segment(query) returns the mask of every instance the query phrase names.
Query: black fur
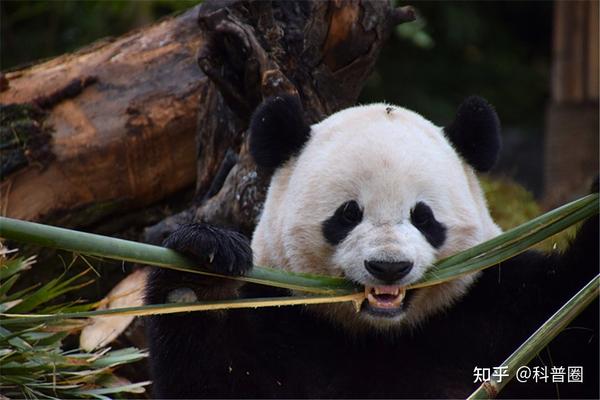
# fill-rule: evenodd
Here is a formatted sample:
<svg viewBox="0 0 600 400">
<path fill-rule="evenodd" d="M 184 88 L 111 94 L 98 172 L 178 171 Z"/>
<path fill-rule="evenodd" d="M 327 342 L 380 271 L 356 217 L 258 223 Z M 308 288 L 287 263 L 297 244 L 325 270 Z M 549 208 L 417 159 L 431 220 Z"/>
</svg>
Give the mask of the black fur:
<svg viewBox="0 0 600 400">
<path fill-rule="evenodd" d="M 290 307 L 195 313 L 148 317 L 148 328 L 154 383 L 154 396 L 174 398 L 222 397 L 237 398 L 261 397 L 266 398 L 312 397 L 317 398 L 465 398 L 479 385 L 472 380 L 474 367 L 489 368 L 496 367 L 568 299 L 597 274 L 598 265 L 598 216 L 583 225 L 574 243 L 564 255 L 546 255 L 530 251 L 485 271 L 469 293 L 449 311 L 434 316 L 415 331 L 396 335 L 385 332 L 352 336 L 325 320 L 317 317 L 302 307 Z M 499 397 L 514 398 L 598 398 L 598 302 L 596 301 L 531 362 L 529 366 L 584 366 L 584 384 L 521 383 L 511 381 Z M 280 290 L 246 284 L 240 293 L 244 297 L 256 297 L 260 295 L 281 296 Z M 169 278 L 150 279 L 148 291 L 171 284 L 171 279 L 181 285 L 181 272 L 162 270 L 170 274 Z"/>
<path fill-rule="evenodd" d="M 276 168 L 280 166 L 299 151 L 310 136 L 310 127 L 304 120 L 304 112 L 300 102 L 295 96 L 283 95 L 266 99 L 257 109 L 251 118 L 250 127 L 249 149 L 257 165 L 266 168 Z"/>
<path fill-rule="evenodd" d="M 145 321 L 151 354 L 150 372 L 154 381 L 153 388 L 154 396 L 162 398 L 187 397 L 196 397 L 205 391 L 214 392 L 220 383 L 223 375 L 216 364 L 214 369 L 204 370 L 198 375 L 199 371 L 205 368 L 198 365 L 205 358 L 209 360 L 213 357 L 225 357 L 227 351 L 242 351 L 235 344 L 226 342 L 230 339 L 228 330 L 233 329 L 228 316 L 218 312 L 206 312 L 149 316 Z M 199 265 L 227 275 L 240 275 L 252 269 L 252 253 L 248 240 L 239 233 L 204 224 L 188 224 L 180 227 L 166 239 L 165 246 L 180 252 L 197 261 Z M 208 277 L 203 275 L 160 268 L 153 268 L 150 274 L 145 293 L 146 303 L 153 304 L 166 303 L 169 294 L 173 289 L 184 288 L 192 289 L 200 300 L 217 300 L 237 297 L 238 281 Z M 240 330 L 235 334 L 243 334 Z"/>
<path fill-rule="evenodd" d="M 435 219 L 433 212 L 429 206 L 422 202 L 418 202 L 411 212 L 411 221 L 416 228 L 424 235 L 427 240 L 434 248 L 438 248 L 442 246 L 446 239 L 446 226 Z"/>
<path fill-rule="evenodd" d="M 455 119 L 448 127 L 444 128 L 445 133 L 457 151 L 476 171 L 483 172 L 489 171 L 494 165 L 497 160 L 501 146 L 500 125 L 499 119 L 493 107 L 482 98 L 475 96 L 471 96 L 464 101 L 458 109 Z"/>
<path fill-rule="evenodd" d="M 252 251 L 247 238 L 241 234 L 230 230 L 220 228 L 206 224 L 187 224 L 181 226 L 166 239 L 164 246 L 180 252 L 196 261 L 202 266 L 219 273 L 231 275 L 242 275 L 252 268 Z"/>
<path fill-rule="evenodd" d="M 345 238 L 362 220 L 362 211 L 356 201 L 350 201 L 341 205 L 332 216 L 322 223 L 322 233 L 327 242 L 335 246 L 345 239 Z"/>
</svg>

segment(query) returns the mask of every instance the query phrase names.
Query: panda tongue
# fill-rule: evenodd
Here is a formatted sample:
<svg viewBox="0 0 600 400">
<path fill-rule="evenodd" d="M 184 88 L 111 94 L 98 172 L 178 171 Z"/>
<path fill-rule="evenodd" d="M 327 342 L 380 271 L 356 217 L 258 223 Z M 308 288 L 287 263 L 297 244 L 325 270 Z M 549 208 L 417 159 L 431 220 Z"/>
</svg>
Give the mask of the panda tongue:
<svg viewBox="0 0 600 400">
<path fill-rule="evenodd" d="M 365 294 L 371 306 L 379 308 L 396 308 L 400 307 L 405 296 L 406 290 L 399 286 L 379 286 L 373 287 L 365 286 Z"/>
</svg>

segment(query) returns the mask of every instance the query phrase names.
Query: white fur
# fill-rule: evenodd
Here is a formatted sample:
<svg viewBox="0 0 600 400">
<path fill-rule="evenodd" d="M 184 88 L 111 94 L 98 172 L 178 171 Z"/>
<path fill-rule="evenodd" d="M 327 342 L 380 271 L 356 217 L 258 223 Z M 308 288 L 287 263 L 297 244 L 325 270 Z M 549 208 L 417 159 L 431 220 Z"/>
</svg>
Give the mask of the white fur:
<svg viewBox="0 0 600 400">
<path fill-rule="evenodd" d="M 374 104 L 350 108 L 339 112 L 312 127 L 311 137 L 299 155 L 276 171 L 269 188 L 263 212 L 253 237 L 252 245 L 256 264 L 283 268 L 288 270 L 342 276 L 364 285 L 376 283 L 364 267 L 365 259 L 411 260 L 415 268 L 401 281 L 403 285 L 416 281 L 438 259 L 468 248 L 497 235 L 500 231 L 489 215 L 484 197 L 473 170 L 461 160 L 439 128 L 415 113 L 405 109 L 384 104 Z M 331 315 L 336 315 L 347 324 L 415 325 L 427 316 L 450 305 L 466 291 L 475 277 L 467 276 L 446 284 L 420 290 L 402 317 L 389 321 L 354 313 L 350 304 L 316 307 Z M 355 199 L 364 211 L 363 221 L 337 246 L 332 246 L 325 241 L 321 230 L 322 222 L 329 218 L 342 203 Z M 436 219 L 447 227 L 447 239 L 441 248 L 435 250 L 410 222 L 410 211 L 421 200 L 432 208 Z"/>
</svg>

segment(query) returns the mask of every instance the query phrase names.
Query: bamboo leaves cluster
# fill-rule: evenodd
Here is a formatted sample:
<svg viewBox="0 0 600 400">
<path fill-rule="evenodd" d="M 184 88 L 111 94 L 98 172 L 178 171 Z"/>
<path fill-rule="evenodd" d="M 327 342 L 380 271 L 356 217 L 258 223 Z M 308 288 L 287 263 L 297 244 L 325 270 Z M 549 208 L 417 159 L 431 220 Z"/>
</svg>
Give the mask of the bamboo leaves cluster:
<svg viewBox="0 0 600 400">
<path fill-rule="evenodd" d="M 43 323 L 27 319 L 3 319 L 0 328 L 0 393 L 9 398 L 49 398 L 53 399 L 74 398 L 91 398 L 108 399 L 107 395 L 126 393 L 142 393 L 149 382 L 131 383 L 114 375 L 113 369 L 121 365 L 137 361 L 146 357 L 146 353 L 134 348 L 127 348 L 111 351 L 107 348 L 92 353 L 79 350 L 63 350 L 63 340 L 70 334 L 76 332 L 85 325 L 85 320 L 63 320 L 54 322 L 50 321 Z M 89 269 L 69 279 L 61 276 L 43 285 L 37 285 L 17 291 L 12 291 L 22 272 L 30 268 L 35 260 L 18 257 L 8 259 L 2 256 L 0 260 L 0 310 L 8 312 L 28 312 L 57 314 L 79 312 L 84 312 L 93 308 L 95 304 L 79 304 L 75 302 L 61 303 L 56 304 L 56 300 L 63 294 L 76 290 L 90 283 L 85 277 Z"/>
</svg>

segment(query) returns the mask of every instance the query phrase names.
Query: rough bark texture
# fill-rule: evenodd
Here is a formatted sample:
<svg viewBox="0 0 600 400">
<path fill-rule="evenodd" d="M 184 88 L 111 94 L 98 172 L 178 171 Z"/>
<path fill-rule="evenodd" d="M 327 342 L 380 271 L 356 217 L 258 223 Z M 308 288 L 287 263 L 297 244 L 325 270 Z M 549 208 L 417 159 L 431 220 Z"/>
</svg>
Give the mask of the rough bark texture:
<svg viewBox="0 0 600 400">
<path fill-rule="evenodd" d="M 355 102 L 364 83 L 372 69 L 378 54 L 394 25 L 414 19 L 413 10 L 407 7 L 393 10 L 386 1 L 361 1 L 307 2 L 259 2 L 231 1 L 223 8 L 223 2 L 206 2 L 200 11 L 199 22 L 205 35 L 205 42 L 198 55 L 198 64 L 215 85 L 203 93 L 198 127 L 197 146 L 198 153 L 197 170 L 196 203 L 193 207 L 146 230 L 146 241 L 158 243 L 179 223 L 191 220 L 204 221 L 225 226 L 233 226 L 248 234 L 252 232 L 262 205 L 271 171 L 257 169 L 248 152 L 245 130 L 252 111 L 265 97 L 285 93 L 299 96 L 306 112 L 305 118 L 311 123 Z"/>
<path fill-rule="evenodd" d="M 4 74 L 5 84 L 0 93 L 2 108 L 2 179 L 0 189 L 3 215 L 30 220 L 41 220 L 73 226 L 91 223 L 111 213 L 145 206 L 193 183 L 195 176 L 194 138 L 197 106 L 202 87 L 209 81 L 196 64 L 195 55 L 203 40 L 196 22 L 198 8 L 117 39 L 103 40 L 73 54 L 69 54 L 29 67 Z"/>
<path fill-rule="evenodd" d="M 388 35 L 396 24 L 415 19 L 410 7 L 392 9 L 389 3 L 376 0 L 291 2 L 235 1 L 209 1 L 183 14 L 113 40 L 102 41 L 83 50 L 1 76 L 0 102 L 3 106 L 3 154 L 1 192 L 4 215 L 17 218 L 48 221 L 73 226 L 89 224 L 111 213 L 145 206 L 196 182 L 196 196 L 192 207 L 148 229 L 145 236 L 149 242 L 160 242 L 179 222 L 193 219 L 237 227 L 247 233 L 251 233 L 263 202 L 270 171 L 258 171 L 246 149 L 246 128 L 253 109 L 266 97 L 281 93 L 297 94 L 305 107 L 307 120 L 312 122 L 354 103 Z"/>
</svg>

